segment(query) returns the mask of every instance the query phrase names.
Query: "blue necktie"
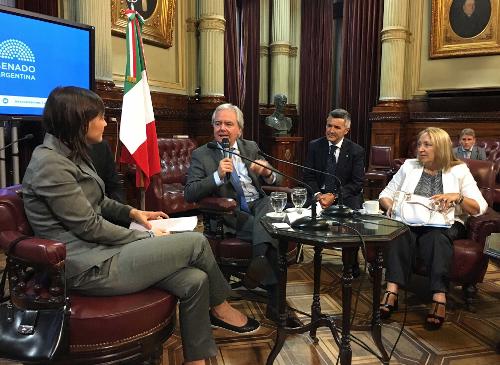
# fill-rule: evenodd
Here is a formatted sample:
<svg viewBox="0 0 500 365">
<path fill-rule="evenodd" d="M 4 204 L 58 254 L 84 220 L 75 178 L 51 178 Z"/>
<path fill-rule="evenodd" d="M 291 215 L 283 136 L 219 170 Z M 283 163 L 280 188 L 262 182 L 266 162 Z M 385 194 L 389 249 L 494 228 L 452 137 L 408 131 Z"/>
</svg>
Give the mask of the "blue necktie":
<svg viewBox="0 0 500 365">
<path fill-rule="evenodd" d="M 250 213 L 250 210 L 247 203 L 241 184 L 238 174 L 236 170 L 236 165 L 234 162 L 234 158 L 233 160 L 233 171 L 231 172 L 231 176 L 230 181 L 237 194 L 238 200 L 239 200 L 240 210 Z"/>
<path fill-rule="evenodd" d="M 327 164 L 327 168 L 326 172 L 330 174 L 335 175 L 336 173 L 336 169 L 337 163 L 335 155 L 335 152 L 338 147 L 334 145 L 330 145 L 328 159 Z M 325 183 L 325 192 L 335 192 L 336 190 L 336 180 L 335 178 L 330 176 L 326 176 Z"/>
</svg>

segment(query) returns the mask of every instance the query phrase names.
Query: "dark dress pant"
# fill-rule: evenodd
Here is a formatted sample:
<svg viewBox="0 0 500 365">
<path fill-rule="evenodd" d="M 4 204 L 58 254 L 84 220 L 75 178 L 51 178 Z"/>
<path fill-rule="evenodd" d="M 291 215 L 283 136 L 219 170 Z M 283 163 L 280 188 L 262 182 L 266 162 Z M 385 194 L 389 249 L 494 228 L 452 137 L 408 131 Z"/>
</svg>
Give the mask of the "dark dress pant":
<svg viewBox="0 0 500 365">
<path fill-rule="evenodd" d="M 449 277 L 453 256 L 453 241 L 462 238 L 466 237 L 466 231 L 464 225 L 457 221 L 449 228 L 423 227 L 411 227 L 407 233 L 393 240 L 385 253 L 384 261 L 386 262 L 386 281 L 395 283 L 402 287 L 406 286 L 416 265 L 417 259 L 425 265 L 430 282 L 430 289 L 432 293 L 441 292 L 447 293 L 449 284 Z"/>
</svg>

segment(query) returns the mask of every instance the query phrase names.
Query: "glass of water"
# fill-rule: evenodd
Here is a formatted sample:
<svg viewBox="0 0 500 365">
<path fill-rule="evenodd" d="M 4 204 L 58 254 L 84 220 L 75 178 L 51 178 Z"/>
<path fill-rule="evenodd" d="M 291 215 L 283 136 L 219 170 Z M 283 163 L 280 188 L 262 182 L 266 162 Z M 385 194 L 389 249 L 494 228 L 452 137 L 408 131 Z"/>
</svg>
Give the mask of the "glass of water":
<svg viewBox="0 0 500 365">
<path fill-rule="evenodd" d="M 292 202 L 297 209 L 297 211 L 300 215 L 302 212 L 302 208 L 306 202 L 307 198 L 307 190 L 304 188 L 293 188 L 291 194 Z"/>
<path fill-rule="evenodd" d="M 272 192 L 270 195 L 271 203 L 274 210 L 277 215 L 282 215 L 283 209 L 285 208 L 287 201 L 287 193 L 283 192 Z"/>
</svg>

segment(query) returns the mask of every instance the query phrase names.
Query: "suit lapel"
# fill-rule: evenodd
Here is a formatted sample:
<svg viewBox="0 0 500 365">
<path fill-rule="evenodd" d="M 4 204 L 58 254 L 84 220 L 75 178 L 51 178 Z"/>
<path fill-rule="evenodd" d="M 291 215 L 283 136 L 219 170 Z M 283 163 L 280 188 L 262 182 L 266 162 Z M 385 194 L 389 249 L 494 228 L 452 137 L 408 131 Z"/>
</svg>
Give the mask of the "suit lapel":
<svg viewBox="0 0 500 365">
<path fill-rule="evenodd" d="M 329 143 L 325 136 L 320 142 L 318 153 L 318 160 L 320 165 L 319 165 L 318 169 L 322 171 L 326 171 L 327 167 L 329 151 Z"/>
<path fill-rule="evenodd" d="M 341 172 L 346 170 L 348 161 L 350 160 L 350 144 L 348 140 L 344 138 L 344 140 L 340 149 L 338 158 L 337 163 L 337 167 L 336 174 L 340 176 Z"/>
</svg>

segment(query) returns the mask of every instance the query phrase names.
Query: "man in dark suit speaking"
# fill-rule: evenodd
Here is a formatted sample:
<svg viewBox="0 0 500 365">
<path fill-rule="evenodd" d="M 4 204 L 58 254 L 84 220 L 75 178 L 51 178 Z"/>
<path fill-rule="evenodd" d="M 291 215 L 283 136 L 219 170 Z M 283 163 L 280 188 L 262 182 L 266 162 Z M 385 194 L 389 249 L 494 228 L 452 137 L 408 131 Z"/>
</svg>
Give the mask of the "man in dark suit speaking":
<svg viewBox="0 0 500 365">
<path fill-rule="evenodd" d="M 185 199 L 189 202 L 196 202 L 207 196 L 215 196 L 235 199 L 240 204 L 234 216 L 225 217 L 224 222 L 226 226 L 233 229 L 237 237 L 253 243 L 253 259 L 248 269 L 244 282 L 247 287 L 251 288 L 263 283 L 267 289 L 269 299 L 266 315 L 269 319 L 277 320 L 277 272 L 278 268 L 277 241 L 270 236 L 260 222 L 260 218 L 269 212 L 273 211 L 269 198 L 264 192 L 261 187 L 264 183 L 268 185 L 280 183 L 281 177 L 269 169 L 242 159 L 236 155 L 225 157 L 222 151 L 216 149 L 212 149 L 206 144 L 193 151 L 185 189 Z M 215 142 L 222 148 L 224 138 L 229 140 L 228 147 L 236 153 L 258 162 L 267 167 L 271 167 L 266 160 L 259 160 L 259 148 L 256 142 L 241 138 L 244 125 L 243 114 L 239 108 L 231 104 L 222 104 L 217 107 L 212 116 L 212 123 Z M 290 317 L 287 322 L 287 326 L 295 327 L 300 324 L 295 317 Z"/>
<path fill-rule="evenodd" d="M 362 207 L 363 199 L 362 190 L 364 178 L 364 149 L 360 146 L 345 137 L 350 130 L 351 120 L 350 114 L 345 109 L 335 109 L 329 113 L 327 118 L 325 136 L 310 142 L 305 166 L 332 174 L 340 179 L 341 187 L 335 178 L 308 170 L 304 170 L 304 181 L 310 185 L 315 193 L 314 198 L 321 204 L 322 208 L 326 208 L 337 202 L 340 190 L 345 205 L 353 209 L 358 209 Z M 357 263 L 353 268 L 353 275 L 358 277 L 359 271 Z"/>
</svg>

